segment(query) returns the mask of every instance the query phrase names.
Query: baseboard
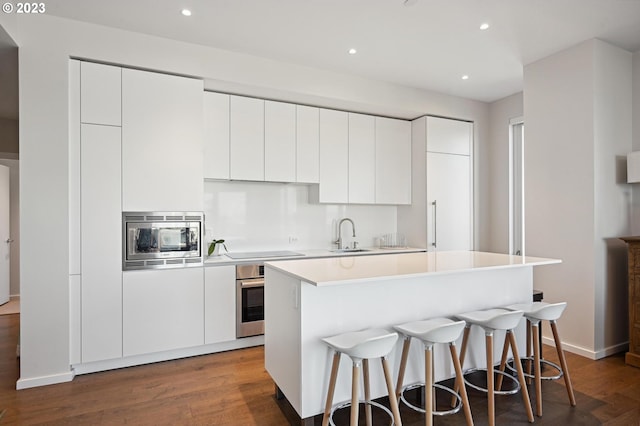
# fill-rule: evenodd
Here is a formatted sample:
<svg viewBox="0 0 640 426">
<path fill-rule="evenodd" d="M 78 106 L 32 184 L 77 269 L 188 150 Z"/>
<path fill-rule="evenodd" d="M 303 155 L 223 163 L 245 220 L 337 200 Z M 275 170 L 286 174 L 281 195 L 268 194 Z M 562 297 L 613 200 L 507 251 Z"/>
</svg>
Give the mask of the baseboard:
<svg viewBox="0 0 640 426">
<path fill-rule="evenodd" d="M 30 378 L 20 378 L 16 383 L 16 389 L 18 390 L 36 387 L 49 385 L 61 383 L 69 382 L 73 380 L 75 375 L 72 369 L 71 371 L 54 375 L 43 376 Z"/>
<path fill-rule="evenodd" d="M 601 359 L 628 350 L 628 342 L 620 343 L 616 345 L 610 346 L 599 351 L 595 351 L 575 345 L 569 344 L 565 342 L 562 342 L 562 346 L 564 350 L 593 360 Z M 555 347 L 554 339 L 543 336 L 542 342 L 547 345 Z"/>
</svg>

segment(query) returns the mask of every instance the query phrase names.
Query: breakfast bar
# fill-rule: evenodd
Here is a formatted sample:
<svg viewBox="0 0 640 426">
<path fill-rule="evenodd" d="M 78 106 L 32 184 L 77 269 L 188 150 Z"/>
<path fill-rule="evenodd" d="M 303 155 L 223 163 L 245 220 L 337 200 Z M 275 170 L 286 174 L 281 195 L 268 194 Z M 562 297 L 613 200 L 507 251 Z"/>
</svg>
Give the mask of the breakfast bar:
<svg viewBox="0 0 640 426">
<path fill-rule="evenodd" d="M 271 262 L 265 264 L 265 367 L 279 389 L 303 420 L 308 419 L 323 412 L 331 365 L 331 352 L 321 339 L 339 333 L 375 327 L 389 327 L 406 322 L 531 301 L 533 286 L 533 266 L 559 264 L 561 260 L 471 251 L 413 253 Z M 484 333 L 472 327 L 465 368 L 484 364 Z M 443 348 L 435 348 L 435 381 L 454 377 L 453 367 Z M 334 401 L 348 400 L 350 389 L 349 369 L 343 366 L 339 373 Z M 419 382 L 424 375 L 419 356 L 411 356 L 405 375 L 405 383 Z M 371 365 L 371 393 L 374 398 L 386 395 L 384 380 L 373 380 L 382 376 L 380 364 Z M 395 379 L 400 358 L 401 343 L 388 357 Z M 525 342 L 522 324 L 517 334 L 520 347 Z M 496 344 L 494 357 L 500 357 L 501 344 Z M 412 345 L 412 350 L 419 351 L 418 345 Z M 497 334 L 500 343 L 504 335 Z"/>
</svg>

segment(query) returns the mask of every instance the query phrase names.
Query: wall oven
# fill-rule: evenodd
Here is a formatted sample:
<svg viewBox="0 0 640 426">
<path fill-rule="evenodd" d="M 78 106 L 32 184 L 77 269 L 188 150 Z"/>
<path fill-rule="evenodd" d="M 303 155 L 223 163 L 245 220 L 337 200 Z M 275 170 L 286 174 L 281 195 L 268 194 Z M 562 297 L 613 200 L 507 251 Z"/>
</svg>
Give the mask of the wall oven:
<svg viewBox="0 0 640 426">
<path fill-rule="evenodd" d="M 239 338 L 264 334 L 264 264 L 252 264 L 250 265 L 236 265 L 237 310 L 236 335 Z"/>
<path fill-rule="evenodd" d="M 203 265 L 202 245 L 203 223 L 203 212 L 124 212 L 122 216 L 123 248 L 123 270 L 169 268 L 199 266 Z"/>
</svg>

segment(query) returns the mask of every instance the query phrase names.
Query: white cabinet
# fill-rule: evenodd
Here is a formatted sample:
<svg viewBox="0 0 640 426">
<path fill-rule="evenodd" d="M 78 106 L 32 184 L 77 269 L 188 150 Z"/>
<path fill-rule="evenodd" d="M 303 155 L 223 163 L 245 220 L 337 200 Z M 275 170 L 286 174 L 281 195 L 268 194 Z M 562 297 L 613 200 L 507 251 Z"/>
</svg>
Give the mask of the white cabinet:
<svg viewBox="0 0 640 426">
<path fill-rule="evenodd" d="M 274 182 L 296 182 L 296 105 L 287 103 L 270 101 L 265 101 L 264 106 L 264 180 Z"/>
<path fill-rule="evenodd" d="M 180 269 L 129 271 L 123 273 L 123 356 L 129 356 L 203 345 L 204 337 L 203 268 L 185 268 Z"/>
<path fill-rule="evenodd" d="M 361 203 L 372 204 L 376 202 L 376 128 L 375 122 L 376 120 L 375 116 L 352 113 L 348 113 L 348 203 Z"/>
<path fill-rule="evenodd" d="M 82 123 L 99 124 L 117 126 L 121 126 L 121 68 L 119 67 L 87 62 L 80 62 L 81 84 L 81 90 L 80 113 Z"/>
<path fill-rule="evenodd" d="M 230 96 L 230 178 L 239 180 L 264 181 L 264 100 L 237 96 Z"/>
<path fill-rule="evenodd" d="M 434 117 L 426 117 L 426 173 L 427 177 L 426 188 L 427 242 L 427 249 L 448 250 L 473 250 L 472 226 L 473 220 L 472 206 L 471 149 L 473 126 L 470 122 Z"/>
<path fill-rule="evenodd" d="M 320 170 L 319 201 L 331 203 L 348 203 L 348 157 L 349 153 L 348 140 L 348 116 L 347 112 L 325 109 L 320 109 Z"/>
<path fill-rule="evenodd" d="M 375 124 L 375 200 L 377 204 L 411 204 L 411 125 L 409 121 L 379 117 L 375 117 Z"/>
<path fill-rule="evenodd" d="M 121 221 L 121 131 L 119 127 L 83 124 L 81 128 L 81 257 L 81 343 L 82 363 L 122 357 L 122 322 Z"/>
<path fill-rule="evenodd" d="M 319 124 L 319 108 L 300 105 L 296 105 L 296 181 L 302 183 L 319 183 L 319 149 L 320 151 L 319 138 L 320 133 Z"/>
<path fill-rule="evenodd" d="M 203 205 L 203 85 L 201 80 L 130 69 L 122 69 L 122 87 L 123 211 L 202 211 Z"/>
<path fill-rule="evenodd" d="M 236 292 L 235 269 L 233 265 L 224 266 L 208 267 L 204 269 L 204 312 L 205 318 L 204 322 L 205 344 L 209 344 L 234 340 L 236 339 Z"/>
<path fill-rule="evenodd" d="M 230 129 L 229 125 L 230 115 L 230 96 L 225 94 L 210 92 L 204 92 L 204 160 L 203 171 L 205 179 L 229 179 L 229 175 Z"/>
</svg>

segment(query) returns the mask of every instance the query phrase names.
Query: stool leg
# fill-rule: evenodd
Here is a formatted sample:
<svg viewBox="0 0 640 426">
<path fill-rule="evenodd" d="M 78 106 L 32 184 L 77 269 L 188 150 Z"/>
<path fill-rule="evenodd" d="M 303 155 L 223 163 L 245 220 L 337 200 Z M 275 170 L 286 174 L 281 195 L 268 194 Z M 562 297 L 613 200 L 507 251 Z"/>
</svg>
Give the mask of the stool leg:
<svg viewBox="0 0 640 426">
<path fill-rule="evenodd" d="M 506 367 L 508 354 L 509 344 L 509 342 L 507 337 L 505 334 L 505 337 L 499 370 L 499 371 L 504 372 Z M 497 390 L 501 390 L 502 386 L 503 378 L 504 377 L 500 374 L 499 373 L 496 384 L 496 388 Z"/>
<path fill-rule="evenodd" d="M 533 343 L 534 363 L 534 374 L 536 394 L 536 416 L 542 416 L 542 400 L 541 377 L 540 359 L 539 338 L 538 330 L 541 323 L 537 322 L 532 324 Z"/>
<path fill-rule="evenodd" d="M 495 425 L 495 403 L 494 384 L 493 351 L 493 333 L 486 333 L 486 353 L 487 375 L 488 404 L 489 425 L 491 426 Z"/>
<path fill-rule="evenodd" d="M 327 397 L 324 414 L 323 417 L 322 426 L 328 426 L 329 422 L 329 417 L 333 400 L 339 366 L 341 354 L 335 350 L 334 354 Z"/>
<path fill-rule="evenodd" d="M 530 377 L 531 374 L 531 366 L 532 368 L 531 361 L 527 358 L 531 357 L 532 353 L 531 348 L 531 330 L 532 326 L 531 322 L 528 318 L 526 321 L 526 352 L 527 362 L 526 360 L 527 368 L 527 373 Z M 527 376 L 527 383 L 529 384 L 531 383 L 531 379 Z"/>
<path fill-rule="evenodd" d="M 359 367 L 360 361 L 354 361 L 352 369 L 352 388 L 351 409 L 350 426 L 358 426 L 359 407 L 358 402 L 359 391 L 358 387 L 359 381 Z"/>
<path fill-rule="evenodd" d="M 369 368 L 369 364 L 368 359 L 363 359 L 362 363 L 364 384 L 365 400 L 367 404 L 365 404 L 365 408 L 366 424 L 368 426 L 372 426 L 372 419 L 371 406 L 367 403 L 370 402 L 370 387 Z"/>
<path fill-rule="evenodd" d="M 467 422 L 467 426 L 472 426 L 473 422 L 465 384 L 464 385 L 463 375 L 459 358 L 458 357 L 455 346 L 455 343 L 451 342 L 449 345 L 451 356 L 453 362 L 456 375 L 456 383 L 460 390 L 459 391 L 461 395 L 465 417 Z"/>
<path fill-rule="evenodd" d="M 433 389 L 433 350 L 432 346 L 425 345 L 425 422 L 426 426 L 433 426 L 433 398 L 434 394 Z"/>
<path fill-rule="evenodd" d="M 562 346 L 557 329 L 556 321 L 550 321 L 551 328 L 553 333 L 556 349 L 561 365 L 563 372 L 564 379 L 568 394 L 571 406 L 575 406 L 576 402 L 567 365 Z"/>
<path fill-rule="evenodd" d="M 396 426 L 402 426 L 402 422 L 401 419 L 398 405 L 398 401 L 394 392 L 392 379 L 388 364 L 386 357 L 382 357 L 381 360 L 389 397 L 391 409 L 394 417 L 394 422 Z"/>
<path fill-rule="evenodd" d="M 522 396 L 529 422 L 534 423 L 534 418 L 532 410 L 523 370 L 521 363 L 517 361 L 516 367 L 521 388 Z M 514 359 L 518 360 L 520 359 L 517 347 L 515 336 L 512 330 L 508 330 L 507 335 L 509 339 Z"/>
<path fill-rule="evenodd" d="M 399 400 L 402 391 L 403 381 L 407 363 L 411 341 L 411 336 L 404 336 L 404 340 L 400 365 L 398 378 L 395 392 L 396 398 Z"/>
<path fill-rule="evenodd" d="M 471 326 L 467 324 L 464 329 L 462 343 L 460 353 L 460 361 L 461 369 L 463 368 L 464 362 Z M 451 408 L 455 407 L 457 400 L 454 395 L 451 400 Z M 459 387 L 457 383 L 454 388 L 455 393 L 460 391 Z"/>
</svg>

